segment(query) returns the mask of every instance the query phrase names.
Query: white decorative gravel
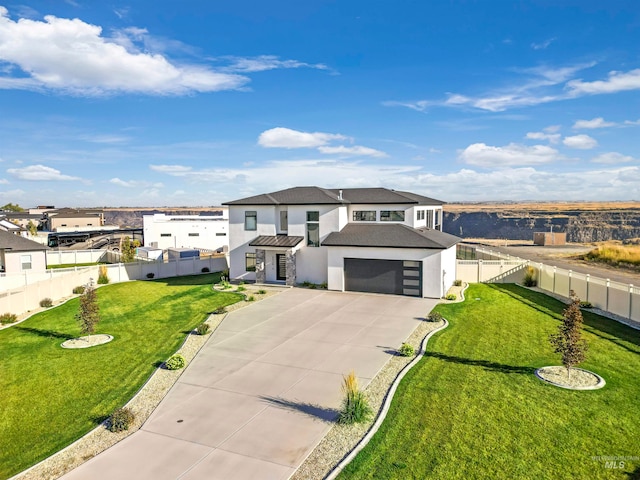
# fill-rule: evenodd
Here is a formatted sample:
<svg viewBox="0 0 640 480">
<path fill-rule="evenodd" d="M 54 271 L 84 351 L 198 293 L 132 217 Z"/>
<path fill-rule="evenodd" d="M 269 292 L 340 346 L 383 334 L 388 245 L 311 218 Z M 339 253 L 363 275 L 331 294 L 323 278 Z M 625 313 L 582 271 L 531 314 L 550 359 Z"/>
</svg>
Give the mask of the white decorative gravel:
<svg viewBox="0 0 640 480">
<path fill-rule="evenodd" d="M 536 370 L 536 375 L 543 380 L 560 387 L 578 390 L 594 389 L 603 387 L 605 382 L 601 377 L 594 373 L 586 370 L 573 367 L 570 372 L 563 366 L 548 366 Z"/>
</svg>

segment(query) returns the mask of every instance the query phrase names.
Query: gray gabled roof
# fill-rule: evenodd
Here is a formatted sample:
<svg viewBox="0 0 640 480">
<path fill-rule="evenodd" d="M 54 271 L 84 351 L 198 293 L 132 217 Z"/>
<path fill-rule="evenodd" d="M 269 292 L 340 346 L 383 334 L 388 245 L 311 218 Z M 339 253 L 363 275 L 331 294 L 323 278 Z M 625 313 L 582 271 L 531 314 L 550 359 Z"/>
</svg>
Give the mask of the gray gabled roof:
<svg viewBox="0 0 640 480">
<path fill-rule="evenodd" d="M 0 230 L 0 249 L 3 249 L 13 251 L 36 251 L 49 250 L 49 247 L 15 234 Z"/>
<path fill-rule="evenodd" d="M 284 247 L 289 248 L 293 247 L 297 245 L 304 240 L 304 237 L 300 236 L 275 235 L 271 236 L 266 235 L 262 235 L 257 237 L 249 243 L 249 246 L 257 246 L 280 247 Z"/>
<path fill-rule="evenodd" d="M 347 225 L 339 232 L 334 232 L 328 235 L 322 243 L 323 246 L 344 246 L 367 247 L 446 249 L 460 242 L 460 238 L 440 231 L 426 228 L 415 229 L 403 224 L 352 224 Z"/>
<path fill-rule="evenodd" d="M 442 205 L 444 202 L 412 193 L 393 190 L 385 188 L 362 188 L 328 189 L 312 186 L 296 187 L 269 193 L 263 194 L 223 203 L 223 205 L 311 205 L 334 204 L 338 205 L 345 204 L 405 204 L 428 205 Z"/>
</svg>

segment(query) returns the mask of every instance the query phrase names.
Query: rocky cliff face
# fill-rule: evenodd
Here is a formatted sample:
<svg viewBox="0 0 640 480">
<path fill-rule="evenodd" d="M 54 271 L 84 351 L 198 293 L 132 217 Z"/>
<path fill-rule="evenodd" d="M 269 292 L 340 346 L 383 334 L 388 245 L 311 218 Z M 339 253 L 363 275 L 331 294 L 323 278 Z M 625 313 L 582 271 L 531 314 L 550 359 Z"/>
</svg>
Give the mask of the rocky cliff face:
<svg viewBox="0 0 640 480">
<path fill-rule="evenodd" d="M 543 211 L 531 212 L 492 212 L 488 211 L 472 212 L 444 212 L 444 231 L 465 238 L 503 238 L 517 240 L 533 240 L 533 232 L 540 232 L 549 231 L 552 225 L 554 232 L 566 232 L 568 242 L 590 242 L 612 240 L 622 240 L 640 237 L 640 210 L 580 211 L 547 212 Z"/>
</svg>

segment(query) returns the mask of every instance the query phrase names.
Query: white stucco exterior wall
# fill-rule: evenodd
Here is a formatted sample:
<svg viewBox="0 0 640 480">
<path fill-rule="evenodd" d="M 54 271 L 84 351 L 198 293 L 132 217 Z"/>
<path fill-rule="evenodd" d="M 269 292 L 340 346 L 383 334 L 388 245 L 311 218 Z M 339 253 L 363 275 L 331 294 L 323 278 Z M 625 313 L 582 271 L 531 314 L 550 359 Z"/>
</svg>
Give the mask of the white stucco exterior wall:
<svg viewBox="0 0 640 480">
<path fill-rule="evenodd" d="M 4 261 L 6 273 L 21 273 L 26 271 L 32 273 L 45 271 L 47 267 L 46 262 L 46 255 L 45 251 L 19 251 L 13 252 L 4 250 Z M 22 256 L 30 256 L 31 264 L 31 268 L 26 270 L 22 268 Z"/>
<path fill-rule="evenodd" d="M 143 226 L 144 238 L 146 246 L 154 246 L 159 249 L 176 248 L 199 248 L 213 250 L 218 250 L 229 244 L 229 222 L 227 218 L 189 215 L 178 216 L 174 215 L 155 214 L 157 215 L 143 215 Z"/>
</svg>

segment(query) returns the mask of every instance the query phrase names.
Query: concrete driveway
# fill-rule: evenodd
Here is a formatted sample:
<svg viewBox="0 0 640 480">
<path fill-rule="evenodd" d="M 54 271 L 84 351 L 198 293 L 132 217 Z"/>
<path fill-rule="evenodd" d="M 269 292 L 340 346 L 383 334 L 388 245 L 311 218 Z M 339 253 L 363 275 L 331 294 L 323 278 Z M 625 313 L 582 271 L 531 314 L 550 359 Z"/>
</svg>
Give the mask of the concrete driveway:
<svg viewBox="0 0 640 480">
<path fill-rule="evenodd" d="M 229 314 L 184 372 L 178 381 L 141 429 L 118 444 L 63 477 L 68 480 L 85 479 L 189 479 L 226 480 L 287 479 L 329 430 L 340 406 L 342 376 L 354 370 L 364 388 L 438 301 L 434 300 L 394 296 L 292 289 Z"/>
</svg>

